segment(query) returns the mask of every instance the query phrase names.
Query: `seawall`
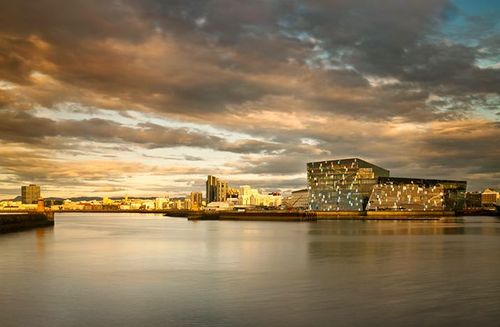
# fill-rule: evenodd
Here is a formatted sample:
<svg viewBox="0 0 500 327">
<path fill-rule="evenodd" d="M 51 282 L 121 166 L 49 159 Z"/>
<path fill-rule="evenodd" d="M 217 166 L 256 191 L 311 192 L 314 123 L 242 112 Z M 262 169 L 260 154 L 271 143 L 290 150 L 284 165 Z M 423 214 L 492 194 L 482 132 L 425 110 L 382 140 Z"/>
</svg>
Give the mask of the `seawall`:
<svg viewBox="0 0 500 327">
<path fill-rule="evenodd" d="M 188 214 L 188 220 L 226 220 L 249 221 L 306 221 L 329 220 L 438 220 L 444 217 L 456 216 L 454 212 L 442 211 L 372 211 L 347 211 L 315 212 L 312 211 L 302 212 L 264 211 L 252 212 L 218 211 L 220 212 L 201 212 Z"/>
<path fill-rule="evenodd" d="M 248 221 L 288 221 L 292 222 L 303 221 L 316 221 L 316 214 L 311 212 L 287 212 L 279 211 L 281 212 L 272 211 L 244 212 L 222 211 L 217 212 L 201 212 L 190 214 L 188 216 L 188 220 L 225 220 Z"/>
<path fill-rule="evenodd" d="M 53 226 L 54 224 L 53 213 L 49 212 L 44 213 L 42 212 L 32 212 L 28 213 L 18 213 L 0 214 L 0 233 L 14 232 L 33 228 Z"/>
</svg>

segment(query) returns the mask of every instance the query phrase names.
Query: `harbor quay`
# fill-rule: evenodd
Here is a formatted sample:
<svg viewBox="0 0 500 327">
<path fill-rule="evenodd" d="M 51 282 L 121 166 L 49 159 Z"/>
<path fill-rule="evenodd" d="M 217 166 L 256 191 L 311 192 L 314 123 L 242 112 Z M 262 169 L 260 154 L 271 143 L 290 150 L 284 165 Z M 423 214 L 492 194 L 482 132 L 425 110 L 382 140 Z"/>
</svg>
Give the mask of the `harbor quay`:
<svg viewBox="0 0 500 327">
<path fill-rule="evenodd" d="M 305 222 L 323 220 L 438 220 L 442 218 L 455 216 L 457 214 L 452 211 L 415 211 L 411 212 L 407 211 L 396 212 L 392 211 L 334 211 L 315 211 L 293 212 L 271 211 L 241 212 L 219 211 L 221 212 L 205 212 L 191 213 L 187 215 L 188 220 L 223 220 L 246 221 L 283 221 L 296 222 L 301 221 Z"/>
<path fill-rule="evenodd" d="M 54 213 L 50 211 L 46 211 L 44 212 L 13 213 L 0 214 L 0 233 L 15 232 L 34 228 L 54 226 Z"/>
<path fill-rule="evenodd" d="M 42 212 L 0 212 L 0 233 L 15 232 L 35 228 L 54 226 L 54 216 L 58 213 L 89 213 L 100 214 L 104 213 L 109 214 L 131 213 L 144 214 L 161 214 L 167 218 L 186 218 L 190 221 L 205 221 L 209 220 L 230 221 L 264 221 L 287 222 L 310 222 L 326 220 L 401 220 L 410 221 L 439 220 L 451 217 L 466 215 L 471 215 L 466 212 L 444 211 L 281 211 L 247 211 L 243 212 L 235 211 L 204 211 L 182 210 L 156 210 L 152 211 L 136 210 L 130 210 L 126 211 L 122 210 L 98 210 L 94 211 L 84 210 L 63 211 L 57 212 L 46 210 Z"/>
</svg>

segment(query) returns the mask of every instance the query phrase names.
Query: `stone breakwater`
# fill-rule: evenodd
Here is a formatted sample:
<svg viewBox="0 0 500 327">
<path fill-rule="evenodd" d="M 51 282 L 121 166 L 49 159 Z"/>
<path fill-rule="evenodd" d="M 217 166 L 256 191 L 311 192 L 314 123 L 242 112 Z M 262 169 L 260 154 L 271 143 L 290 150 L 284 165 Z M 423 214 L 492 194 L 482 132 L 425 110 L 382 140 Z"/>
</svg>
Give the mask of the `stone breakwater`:
<svg viewBox="0 0 500 327">
<path fill-rule="evenodd" d="M 18 213 L 0 214 L 0 233 L 14 232 L 33 228 L 53 226 L 54 225 L 53 212 L 34 212 L 32 213 Z"/>
</svg>

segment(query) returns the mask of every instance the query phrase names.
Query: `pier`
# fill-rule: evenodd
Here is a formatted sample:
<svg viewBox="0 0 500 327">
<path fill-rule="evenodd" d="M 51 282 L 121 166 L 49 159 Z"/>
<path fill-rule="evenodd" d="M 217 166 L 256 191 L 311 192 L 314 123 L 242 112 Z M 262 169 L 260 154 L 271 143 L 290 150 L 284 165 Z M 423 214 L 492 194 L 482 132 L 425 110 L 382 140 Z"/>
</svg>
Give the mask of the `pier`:
<svg viewBox="0 0 500 327">
<path fill-rule="evenodd" d="M 0 214 L 0 233 L 4 233 L 13 232 L 35 228 L 54 226 L 54 216 L 53 212 L 49 211 L 44 212 L 36 212 L 14 213 Z"/>
</svg>

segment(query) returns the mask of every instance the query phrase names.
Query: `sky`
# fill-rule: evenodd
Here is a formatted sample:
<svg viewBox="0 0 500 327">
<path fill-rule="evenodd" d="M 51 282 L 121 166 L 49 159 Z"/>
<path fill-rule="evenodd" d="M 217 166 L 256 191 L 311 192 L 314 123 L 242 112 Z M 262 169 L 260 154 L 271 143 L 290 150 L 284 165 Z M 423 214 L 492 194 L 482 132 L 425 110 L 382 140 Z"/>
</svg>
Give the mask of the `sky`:
<svg viewBox="0 0 500 327">
<path fill-rule="evenodd" d="M 225 179 L 234 187 L 246 184 L 267 190 L 286 192 L 306 186 L 306 162 L 358 157 L 390 170 L 392 176 L 467 180 L 470 192 L 490 186 L 500 188 L 500 7 L 500 1 L 389 0 L 287 0 L 109 0 L 0 0 L 0 199 L 20 195 L 20 186 L 32 183 L 42 185 L 42 196 L 176 196 L 203 189 L 208 173 Z"/>
</svg>

